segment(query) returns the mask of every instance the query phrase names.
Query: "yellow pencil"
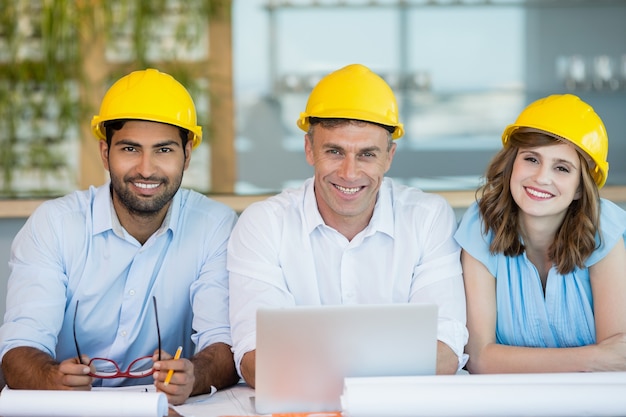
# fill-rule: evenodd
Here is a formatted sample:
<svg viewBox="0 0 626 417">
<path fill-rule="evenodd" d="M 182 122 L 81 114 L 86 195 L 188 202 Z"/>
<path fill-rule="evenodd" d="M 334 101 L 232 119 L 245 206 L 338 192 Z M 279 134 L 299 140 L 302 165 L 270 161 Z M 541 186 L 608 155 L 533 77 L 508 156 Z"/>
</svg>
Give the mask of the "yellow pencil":
<svg viewBox="0 0 626 417">
<path fill-rule="evenodd" d="M 172 369 L 171 368 L 168 372 L 168 373 L 164 382 L 164 386 L 165 384 L 167 386 L 169 384 L 174 373 L 174 370 Z M 180 358 L 182 351 L 182 346 L 179 346 L 177 349 L 176 354 L 175 352 L 174 360 L 178 360 Z"/>
</svg>

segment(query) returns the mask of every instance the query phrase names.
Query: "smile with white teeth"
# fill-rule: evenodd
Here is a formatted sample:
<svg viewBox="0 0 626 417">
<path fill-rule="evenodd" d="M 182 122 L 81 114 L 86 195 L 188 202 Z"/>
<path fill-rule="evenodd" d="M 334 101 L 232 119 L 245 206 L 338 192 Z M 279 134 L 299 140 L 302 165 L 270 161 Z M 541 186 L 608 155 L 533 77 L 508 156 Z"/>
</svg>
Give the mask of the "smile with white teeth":
<svg viewBox="0 0 626 417">
<path fill-rule="evenodd" d="M 362 187 L 356 187 L 350 188 L 344 187 L 337 185 L 335 185 L 336 188 L 343 193 L 348 194 L 353 194 L 357 193 L 360 189 Z"/>
<path fill-rule="evenodd" d="M 158 188 L 159 184 L 154 184 L 138 183 L 134 183 L 135 186 L 139 188 L 148 189 Z"/>
<path fill-rule="evenodd" d="M 549 198 L 553 196 L 553 195 L 548 193 L 540 192 L 536 190 L 528 188 L 526 188 L 526 191 L 530 194 L 536 197 L 541 198 Z"/>
</svg>

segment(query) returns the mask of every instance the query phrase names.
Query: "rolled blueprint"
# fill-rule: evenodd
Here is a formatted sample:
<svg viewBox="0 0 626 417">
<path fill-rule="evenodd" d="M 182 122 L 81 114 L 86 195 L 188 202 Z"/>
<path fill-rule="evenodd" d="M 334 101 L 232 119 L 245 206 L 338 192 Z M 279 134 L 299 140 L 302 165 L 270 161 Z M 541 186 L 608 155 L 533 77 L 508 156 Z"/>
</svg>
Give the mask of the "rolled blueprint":
<svg viewBox="0 0 626 417">
<path fill-rule="evenodd" d="M 157 417 L 168 416 L 168 404 L 166 394 L 154 392 L 118 391 L 114 390 L 98 391 L 69 391 L 47 390 L 13 390 L 6 387 L 0 393 L 0 416 L 5 417 L 52 417 L 56 416 L 71 417 L 87 416 L 94 417 Z"/>
<path fill-rule="evenodd" d="M 443 375 L 433 376 L 345 378 L 344 391 L 341 398 L 343 413 L 345 417 L 501 417 L 577 417 L 582 416 L 605 417 L 626 417 L 626 372 L 598 372 L 594 373 L 467 375 Z"/>
</svg>

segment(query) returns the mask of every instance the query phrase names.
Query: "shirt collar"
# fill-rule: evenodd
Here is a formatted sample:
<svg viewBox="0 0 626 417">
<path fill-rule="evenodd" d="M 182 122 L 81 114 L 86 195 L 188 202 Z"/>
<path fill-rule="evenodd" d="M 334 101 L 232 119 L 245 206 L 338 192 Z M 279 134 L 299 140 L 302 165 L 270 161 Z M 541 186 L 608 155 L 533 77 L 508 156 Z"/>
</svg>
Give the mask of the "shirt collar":
<svg viewBox="0 0 626 417">
<path fill-rule="evenodd" d="M 97 188 L 95 194 L 94 201 L 92 209 L 93 213 L 93 231 L 94 235 L 111 230 L 118 236 L 122 238 L 127 234 L 120 222 L 113 205 L 110 189 L 110 180 L 107 183 Z M 170 228 L 174 234 L 178 225 L 177 219 L 180 208 L 181 192 L 180 188 L 174 196 L 163 221 L 160 228 L 153 235 L 158 236 L 164 233 Z"/>
<path fill-rule="evenodd" d="M 366 229 L 366 235 L 372 235 L 377 232 L 381 232 L 386 234 L 393 238 L 394 236 L 394 223 L 395 223 L 393 207 L 394 204 L 391 184 L 391 180 L 387 178 L 384 178 L 380 188 L 372 217 Z"/>
<path fill-rule="evenodd" d="M 94 225 L 93 230 L 94 235 L 104 232 L 108 230 L 114 229 L 112 218 L 114 212 L 110 190 L 110 182 L 108 182 L 96 189 L 92 209 L 92 219 Z"/>
<path fill-rule="evenodd" d="M 384 178 L 378 193 L 377 199 L 372 217 L 368 225 L 364 231 L 367 236 L 372 235 L 377 232 L 381 232 L 386 234 L 393 238 L 394 234 L 393 198 L 390 179 Z M 325 224 L 317 206 L 314 190 L 314 178 L 308 178 L 304 184 L 304 201 L 303 206 L 306 228 L 309 234 L 318 227 Z"/>
<path fill-rule="evenodd" d="M 305 222 L 307 233 L 312 233 L 317 227 L 325 224 L 318 208 L 314 190 L 314 178 L 308 178 L 303 185 L 304 189 L 304 194 L 303 209 Z"/>
</svg>

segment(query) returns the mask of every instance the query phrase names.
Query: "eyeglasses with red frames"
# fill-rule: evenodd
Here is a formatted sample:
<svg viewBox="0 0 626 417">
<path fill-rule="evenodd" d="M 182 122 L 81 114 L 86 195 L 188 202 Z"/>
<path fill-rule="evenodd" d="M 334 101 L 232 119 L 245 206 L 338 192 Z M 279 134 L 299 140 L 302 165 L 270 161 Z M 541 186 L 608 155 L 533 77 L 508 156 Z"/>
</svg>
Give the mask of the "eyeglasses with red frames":
<svg viewBox="0 0 626 417">
<path fill-rule="evenodd" d="M 83 363 L 81 354 L 76 335 L 76 321 L 79 302 L 77 299 L 73 322 L 73 333 L 77 356 L 80 362 L 96 370 L 89 373 L 90 376 L 103 379 L 123 378 L 141 378 L 149 376 L 154 373 L 152 355 L 138 358 L 131 362 L 124 372 L 114 360 L 106 358 L 92 358 L 87 364 Z M 158 317 L 156 297 L 152 296 L 153 302 L 158 340 L 158 360 L 161 361 L 161 338 Z"/>
</svg>

